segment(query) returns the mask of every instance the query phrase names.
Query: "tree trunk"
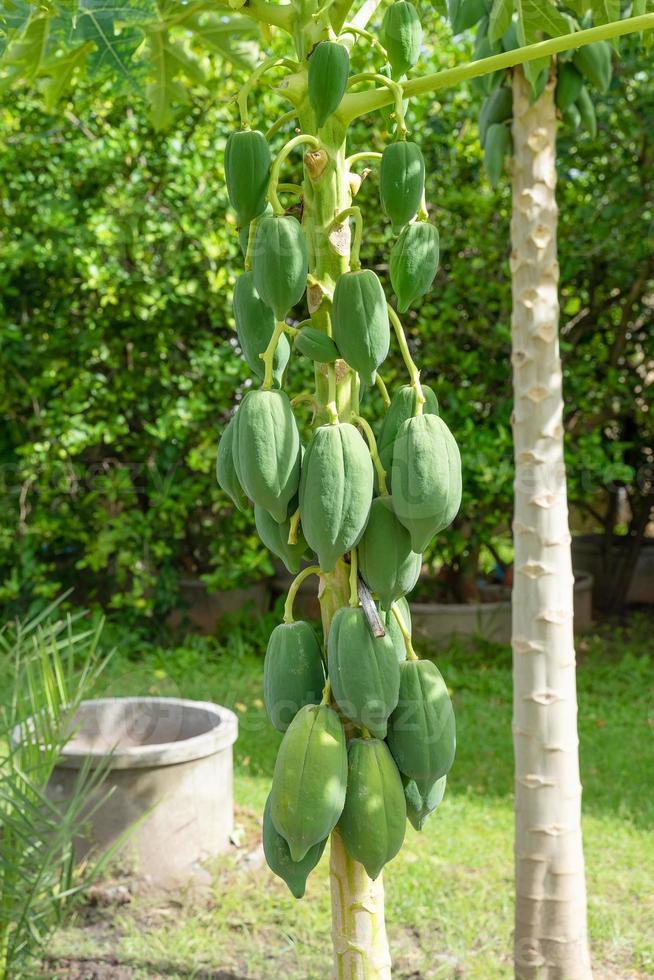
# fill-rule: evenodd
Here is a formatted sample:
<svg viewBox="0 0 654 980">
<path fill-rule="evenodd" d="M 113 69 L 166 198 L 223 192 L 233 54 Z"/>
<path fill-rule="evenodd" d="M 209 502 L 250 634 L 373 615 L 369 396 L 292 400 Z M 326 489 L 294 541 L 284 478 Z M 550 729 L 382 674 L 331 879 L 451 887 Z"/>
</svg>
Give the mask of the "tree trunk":
<svg viewBox="0 0 654 980">
<path fill-rule="evenodd" d="M 558 336 L 559 320 L 557 242 L 555 77 L 535 104 L 530 106 L 530 89 L 522 69 L 514 72 L 514 158 L 512 231 L 514 416 L 513 423 L 516 467 L 514 535 L 515 551 L 513 614 L 516 911 L 515 916 L 515 975 L 523 980 L 578 980 L 592 977 L 587 940 L 585 879 L 581 829 L 581 786 L 579 777 L 575 661 L 573 630 L 573 586 L 563 446 L 562 376 Z"/>
<path fill-rule="evenodd" d="M 350 266 L 350 239 L 349 218 L 339 227 L 333 228 L 334 219 L 352 203 L 345 158 L 345 132 L 334 122 L 321 130 L 322 149 L 317 153 L 306 153 L 303 204 L 303 223 L 310 254 L 310 282 L 308 297 L 313 327 L 330 332 L 331 297 L 337 280 Z M 348 856 L 337 829 L 331 836 L 330 880 L 331 884 L 334 973 L 335 980 L 391 980 L 391 962 L 384 917 L 384 888 L 381 874 L 373 883 L 363 866 Z M 338 608 L 349 604 L 349 568 L 340 560 L 333 572 L 321 575 L 319 595 L 325 644 L 333 616 Z M 340 420 L 347 423 L 358 410 L 358 389 L 354 374 L 342 360 L 336 363 L 336 402 Z M 327 367 L 319 364 L 316 368 L 316 423 L 327 421 Z M 306 121 L 300 116 L 305 132 L 310 130 L 311 116 Z"/>
</svg>

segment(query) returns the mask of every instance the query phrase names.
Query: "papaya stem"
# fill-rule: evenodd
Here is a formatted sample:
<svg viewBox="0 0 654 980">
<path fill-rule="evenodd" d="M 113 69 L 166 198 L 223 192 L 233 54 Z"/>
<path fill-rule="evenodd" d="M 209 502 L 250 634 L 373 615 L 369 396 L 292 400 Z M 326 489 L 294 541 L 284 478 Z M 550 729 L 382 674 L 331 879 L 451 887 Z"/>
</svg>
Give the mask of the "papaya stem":
<svg viewBox="0 0 654 980">
<path fill-rule="evenodd" d="M 331 683 L 328 677 L 327 679 L 324 688 L 321 702 L 321 706 L 329 705 L 331 698 Z"/>
<path fill-rule="evenodd" d="M 391 404 L 391 400 L 386 386 L 380 374 L 377 372 L 375 383 L 382 396 L 385 408 L 387 409 Z"/>
<path fill-rule="evenodd" d="M 406 140 L 407 130 L 405 120 L 403 87 L 398 83 L 393 81 L 378 73 L 372 72 L 365 72 L 352 76 L 349 80 L 348 85 L 348 89 L 361 82 L 366 81 L 374 81 L 385 86 L 392 93 L 395 106 L 395 114 L 397 121 L 397 135 L 399 140 Z"/>
<path fill-rule="evenodd" d="M 330 424 L 338 424 L 339 418 L 337 407 L 336 380 L 336 374 L 334 365 L 330 364 L 328 367 L 328 400 L 326 405 L 326 409 L 329 417 Z"/>
<path fill-rule="evenodd" d="M 406 651 L 408 660 L 417 660 L 419 659 L 413 647 L 411 635 L 404 620 L 398 605 L 394 602 L 391 606 L 391 610 L 397 622 L 405 643 Z"/>
<path fill-rule="evenodd" d="M 425 402 L 425 398 L 420 381 L 420 373 L 415 364 L 411 356 L 403 327 L 395 311 L 389 303 L 388 308 L 389 316 L 394 328 L 402 356 L 410 378 L 411 385 L 415 388 L 416 394 L 416 416 L 422 415 Z"/>
<path fill-rule="evenodd" d="M 296 396 L 291 400 L 291 404 L 293 407 L 304 402 L 311 404 L 315 411 L 317 407 L 316 403 L 315 394 L 311 392 L 305 391 Z"/>
<path fill-rule="evenodd" d="M 311 575 L 321 576 L 321 570 L 319 566 L 309 566 L 301 571 L 295 578 L 290 586 L 284 607 L 284 623 L 289 624 L 294 622 L 293 615 L 293 604 L 298 591 L 303 582 Z"/>
<path fill-rule="evenodd" d="M 244 263 L 244 267 L 246 271 L 251 270 L 252 266 L 255 233 L 257 224 L 259 219 L 255 218 L 250 223 L 248 235 L 248 241 Z"/>
<path fill-rule="evenodd" d="M 386 479 L 386 472 L 379 456 L 376 440 L 372 429 L 367 421 L 359 415 L 353 415 L 353 421 L 362 428 L 366 436 L 372 461 L 376 471 L 379 485 L 380 494 L 384 496 L 388 494 Z"/>
<path fill-rule="evenodd" d="M 288 545 L 297 545 L 298 531 L 300 520 L 300 510 L 299 506 L 292 516 L 289 523 L 289 532 L 287 541 Z"/>
<path fill-rule="evenodd" d="M 381 160 L 382 156 L 382 152 L 370 151 L 362 151 L 354 154 L 346 159 L 345 164 L 347 169 L 350 170 L 352 166 L 359 162 L 370 160 Z"/>
<path fill-rule="evenodd" d="M 272 336 L 266 349 L 263 353 L 259 355 L 265 364 L 264 378 L 262 386 L 262 390 L 271 390 L 274 380 L 273 372 L 275 352 L 280 338 L 286 329 L 286 324 L 282 320 L 276 323 Z"/>
<path fill-rule="evenodd" d="M 356 37 L 360 37 L 368 42 L 372 48 L 378 52 L 382 56 L 384 63 L 388 63 L 388 54 L 386 49 L 376 37 L 367 30 L 348 23 L 342 29 L 340 34 L 350 34 Z"/>
<path fill-rule="evenodd" d="M 352 218 L 355 224 L 354 239 L 351 247 L 350 260 L 350 268 L 357 272 L 361 267 L 360 256 L 360 251 L 362 242 L 363 228 L 363 221 L 361 211 L 358 206 L 352 206 L 340 212 L 335 218 L 332 224 L 332 228 L 342 225 L 347 219 Z"/>
<path fill-rule="evenodd" d="M 279 215 L 284 213 L 284 209 L 279 200 L 277 193 L 277 186 L 281 167 L 286 159 L 296 146 L 304 144 L 308 144 L 318 149 L 320 145 L 319 139 L 309 134 L 301 134 L 294 137 L 285 144 L 277 155 L 272 165 L 269 184 L 268 194 L 268 198 L 273 208 L 274 213 Z"/>
<path fill-rule="evenodd" d="M 299 67 L 298 63 L 286 58 L 271 57 L 266 59 L 256 68 L 248 79 L 240 89 L 236 97 L 240 115 L 242 129 L 250 129 L 248 102 L 249 95 L 252 89 L 266 72 L 276 67 L 284 67 L 291 71 L 297 71 Z"/>
<path fill-rule="evenodd" d="M 548 58 L 598 41 L 609 40 L 625 35 L 654 29 L 654 14 L 643 14 L 537 42 L 510 51 L 469 62 L 409 80 L 404 86 L 404 96 L 408 98 L 429 94 L 459 85 L 463 82 L 478 78 L 544 58 Z M 339 116 L 346 126 L 359 117 L 386 106 L 394 101 L 387 91 L 377 89 L 345 96 L 339 110 Z"/>
<path fill-rule="evenodd" d="M 301 197 L 303 193 L 303 189 L 301 185 L 293 183 L 279 183 L 277 186 L 277 193 L 283 192 L 292 194 L 298 197 Z"/>
<path fill-rule="evenodd" d="M 280 116 L 276 121 L 266 132 L 265 135 L 266 140 L 268 141 L 287 123 L 297 118 L 298 114 L 296 110 L 292 109 Z"/>
<path fill-rule="evenodd" d="M 349 603 L 352 608 L 357 608 L 359 604 L 358 595 L 358 558 L 357 547 L 352 547 L 350 555 L 350 573 L 349 577 L 350 585 L 350 596 Z"/>
</svg>

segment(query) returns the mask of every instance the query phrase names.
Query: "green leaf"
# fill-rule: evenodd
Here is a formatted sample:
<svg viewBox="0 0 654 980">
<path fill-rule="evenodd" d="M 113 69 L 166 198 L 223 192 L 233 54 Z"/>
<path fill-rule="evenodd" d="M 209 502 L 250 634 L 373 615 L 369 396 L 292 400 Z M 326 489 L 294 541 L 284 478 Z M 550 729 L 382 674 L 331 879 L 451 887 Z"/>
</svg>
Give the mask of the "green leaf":
<svg viewBox="0 0 654 980">
<path fill-rule="evenodd" d="M 489 39 L 492 44 L 501 39 L 511 24 L 513 13 L 513 0 L 494 0 L 490 15 L 488 34 Z"/>
<path fill-rule="evenodd" d="M 147 89 L 151 119 L 155 128 L 159 130 L 166 128 L 172 122 L 173 116 L 172 110 L 174 102 L 188 102 L 188 95 L 186 88 L 175 79 L 180 74 L 184 74 L 192 80 L 201 84 L 206 81 L 205 75 L 199 63 L 188 54 L 179 42 L 172 41 L 167 31 L 159 29 L 147 30 L 148 47 L 153 78 Z"/>
<path fill-rule="evenodd" d="M 591 0 L 591 6 L 594 23 L 598 25 L 614 22 L 620 20 L 621 13 L 620 0 Z"/>
<path fill-rule="evenodd" d="M 518 15 L 518 34 L 521 44 L 528 44 L 539 40 L 541 32 L 553 38 L 571 33 L 571 26 L 566 17 L 548 0 L 516 0 L 516 7 Z"/>
<path fill-rule="evenodd" d="M 89 41 L 68 52 L 59 52 L 44 63 L 39 76 L 44 76 L 40 86 L 44 96 L 45 104 L 47 111 L 53 111 L 60 99 L 70 87 L 75 72 L 83 67 L 92 48 Z"/>
<path fill-rule="evenodd" d="M 204 50 L 217 54 L 244 71 L 250 70 L 256 63 L 258 56 L 258 45 L 252 41 L 243 40 L 242 35 L 259 36 L 259 28 L 250 21 L 242 17 L 227 18 L 223 17 L 194 17 L 188 19 L 185 25 L 192 33 L 193 37 Z"/>
<path fill-rule="evenodd" d="M 107 70 L 132 86 L 136 86 L 138 82 L 133 56 L 144 38 L 143 25 L 158 20 L 158 13 L 154 0 L 80 0 L 77 14 L 73 21 L 71 40 L 93 41 L 95 48 L 89 59 L 89 68 L 93 74 Z"/>
<path fill-rule="evenodd" d="M 31 80 L 37 75 L 44 57 L 49 36 L 50 20 L 50 13 L 35 13 L 25 24 L 22 30 L 6 47 L 0 61 L 0 68 L 2 72 L 0 79 L 0 91 L 7 90 L 16 79 Z"/>
</svg>

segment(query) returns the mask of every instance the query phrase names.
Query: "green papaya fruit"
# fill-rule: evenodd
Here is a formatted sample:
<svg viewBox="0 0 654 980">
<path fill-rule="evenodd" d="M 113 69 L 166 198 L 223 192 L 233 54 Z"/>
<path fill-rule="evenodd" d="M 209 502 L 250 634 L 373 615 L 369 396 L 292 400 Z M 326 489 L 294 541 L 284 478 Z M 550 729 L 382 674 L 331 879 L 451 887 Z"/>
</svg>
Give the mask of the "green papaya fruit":
<svg viewBox="0 0 654 980">
<path fill-rule="evenodd" d="M 258 534 L 264 546 L 283 562 L 288 571 L 292 574 L 297 574 L 300 570 L 303 557 L 309 548 L 300 527 L 297 533 L 297 543 L 292 545 L 287 542 L 290 530 L 290 519 L 279 523 L 263 508 L 255 504 L 254 510 L 255 522 Z"/>
<path fill-rule="evenodd" d="M 233 456 L 236 475 L 247 496 L 256 504 L 268 511 L 280 524 L 288 517 L 288 506 L 298 490 L 300 476 L 301 452 L 299 432 L 288 396 L 281 390 L 251 390 L 245 395 L 235 418 L 235 428 L 233 444 Z"/>
<path fill-rule="evenodd" d="M 330 41 L 323 41 L 316 46 L 309 59 L 308 72 L 308 93 L 310 103 L 315 115 L 318 128 L 322 127 L 339 106 L 345 93 L 349 76 L 349 52 L 342 44 Z"/>
<path fill-rule="evenodd" d="M 235 285 L 233 299 L 233 310 L 236 323 L 238 339 L 245 360 L 253 374 L 263 381 L 265 367 L 260 355 L 266 351 L 275 327 L 275 320 L 273 312 L 262 300 L 255 289 L 253 273 L 246 271 L 239 276 Z M 279 386 L 290 357 L 290 346 L 286 336 L 282 335 L 278 342 L 273 363 L 273 375 L 275 382 Z"/>
<path fill-rule="evenodd" d="M 292 307 L 300 301 L 305 292 L 308 269 L 308 254 L 304 234 L 300 224 L 294 216 L 272 214 L 261 217 L 256 225 L 253 254 L 254 285 L 260 297 L 273 310 L 277 321 L 283 321 Z"/>
<path fill-rule="evenodd" d="M 489 5 L 487 0 L 447 0 L 447 6 L 448 14 L 454 34 L 458 34 L 475 26 L 489 11 Z"/>
<path fill-rule="evenodd" d="M 559 110 L 563 112 L 571 105 L 577 102 L 580 93 L 583 86 L 583 78 L 579 71 L 570 63 L 564 63 L 559 66 L 557 75 L 556 98 L 556 104 Z"/>
<path fill-rule="evenodd" d="M 573 60 L 573 64 L 581 74 L 590 84 L 601 92 L 608 91 L 612 78 L 612 49 L 610 44 L 604 40 L 583 46 L 576 51 Z"/>
<path fill-rule="evenodd" d="M 415 781 L 403 778 L 407 815 L 414 828 L 418 831 L 422 830 L 427 819 L 438 807 L 443 800 L 446 788 L 447 776 L 443 776 L 432 784 L 423 795 Z"/>
<path fill-rule="evenodd" d="M 307 878 L 318 864 L 326 846 L 327 838 L 311 847 L 301 861 L 297 862 L 292 860 L 287 842 L 275 828 L 271 814 L 271 796 L 269 795 L 265 805 L 263 819 L 263 848 L 266 861 L 271 871 L 285 882 L 295 898 L 300 899 L 305 895 Z"/>
<path fill-rule="evenodd" d="M 444 681 L 435 664 L 426 660 L 409 660 L 400 664 L 400 689 L 398 705 L 389 720 L 387 741 L 395 762 L 404 776 L 415 781 L 422 795 L 427 795 L 434 782 L 448 773 L 453 763 L 456 747 L 456 736 L 453 706 Z"/>
<path fill-rule="evenodd" d="M 406 644 L 394 613 L 390 608 L 387 612 L 381 609 L 379 611 L 382 624 L 388 636 L 391 638 L 398 662 L 402 662 L 406 660 Z M 405 597 L 401 597 L 396 602 L 404 622 L 410 633 L 412 624 L 409 603 Z"/>
<path fill-rule="evenodd" d="M 344 804 L 347 780 L 347 753 L 345 733 L 339 715 L 328 705 L 307 705 L 298 712 L 284 735 L 275 764 L 271 795 L 271 816 L 275 829 L 288 843 L 291 859 L 296 862 L 302 861 L 310 849 L 328 837 L 340 818 Z"/>
<path fill-rule="evenodd" d="M 321 426 L 314 432 L 303 459 L 300 486 L 300 502 L 301 522 L 306 540 L 318 556 L 321 569 L 326 572 L 332 571 L 338 559 L 358 543 L 366 525 L 373 494 L 373 467 L 367 445 L 357 429 L 348 423 Z"/>
<path fill-rule="evenodd" d="M 382 24 L 381 41 L 387 52 L 392 71 L 393 77 L 398 78 L 408 72 L 418 61 L 423 38 L 423 31 L 419 15 L 414 5 L 406 0 L 397 0 L 387 8 Z"/>
<path fill-rule="evenodd" d="M 399 688 L 399 670 L 397 656 L 390 636 L 373 637 L 362 608 L 343 607 L 338 610 L 333 618 L 328 635 L 328 672 L 333 696 L 344 715 L 357 725 L 366 727 L 375 737 L 382 738 L 386 736 L 387 720 L 397 704 Z"/>
<path fill-rule="evenodd" d="M 421 570 L 423 556 L 412 551 L 410 534 L 394 515 L 391 496 L 382 496 L 373 500 L 366 529 L 358 545 L 359 569 L 370 590 L 378 595 L 383 610 L 390 609 L 392 602 L 411 591 L 415 586 Z"/>
<path fill-rule="evenodd" d="M 225 148 L 225 172 L 228 195 L 230 203 L 237 213 L 239 225 L 246 225 L 265 210 L 271 163 L 270 147 L 263 134 L 255 130 L 247 130 L 231 134 Z"/>
<path fill-rule="evenodd" d="M 251 221 L 241 226 L 238 231 L 239 242 L 243 257 L 247 256 L 247 251 L 251 226 Z M 268 202 L 263 210 L 262 215 L 273 213 L 271 204 Z"/>
<path fill-rule="evenodd" d="M 376 371 L 388 355 L 390 343 L 390 326 L 386 299 L 379 277 L 371 270 L 360 270 L 340 275 L 333 296 L 332 321 L 333 338 L 341 355 L 353 369 L 360 373 L 363 383 L 374 384 Z"/>
<path fill-rule="evenodd" d="M 233 456 L 233 444 L 235 428 L 235 417 L 233 417 L 224 430 L 219 443 L 216 464 L 216 474 L 217 482 L 239 510 L 246 511 L 248 506 L 247 497 L 241 486 L 236 473 Z"/>
<path fill-rule="evenodd" d="M 420 221 L 408 225 L 402 232 L 392 248 L 390 255 L 390 277 L 392 286 L 398 300 L 398 308 L 401 313 L 405 313 L 415 301 L 430 290 L 438 268 L 440 255 L 438 230 L 432 223 Z"/>
<path fill-rule="evenodd" d="M 579 129 L 581 122 L 581 115 L 578 107 L 576 104 L 572 104 L 567 107 L 563 113 L 563 118 L 568 125 L 573 129 Z"/>
<path fill-rule="evenodd" d="M 489 127 L 494 124 L 506 122 L 512 118 L 513 110 L 513 94 L 510 88 L 501 86 L 490 93 L 484 102 L 480 111 L 478 120 L 479 138 L 482 148 L 485 144 L 486 138 Z"/>
<path fill-rule="evenodd" d="M 413 142 L 401 140 L 387 146 L 383 152 L 380 170 L 380 197 L 383 209 L 391 221 L 394 229 L 398 231 L 414 218 L 421 204 L 424 191 L 425 173 L 424 159 L 419 146 Z"/>
<path fill-rule="evenodd" d="M 410 384 L 399 388 L 394 394 L 389 407 L 386 412 L 378 440 L 378 450 L 383 467 L 389 477 L 392 463 L 393 447 L 398 432 L 402 424 L 416 414 L 416 390 Z M 429 386 L 422 384 L 422 389 L 425 400 L 422 413 L 439 415 L 439 408 L 437 396 Z"/>
<path fill-rule="evenodd" d="M 310 327 L 305 327 L 294 337 L 294 344 L 300 352 L 314 362 L 323 363 L 333 363 L 339 356 L 339 352 L 333 340 L 323 331 Z"/>
<path fill-rule="evenodd" d="M 511 134 L 506 124 L 493 124 L 488 129 L 484 146 L 484 167 L 491 186 L 496 187 L 503 173 L 505 158 L 510 151 L 512 143 Z"/>
<path fill-rule="evenodd" d="M 593 101 L 586 87 L 583 85 L 576 103 L 580 116 L 580 121 L 592 137 L 595 138 L 597 134 L 597 117 Z"/>
<path fill-rule="evenodd" d="M 460 505 L 462 489 L 460 452 L 454 438 L 443 420 L 438 415 L 422 415 L 406 420 L 400 427 L 393 446 L 392 473 L 393 506 L 397 518 L 409 531 L 414 552 L 422 553 L 434 535 L 448 526 L 457 514 Z"/>
<path fill-rule="evenodd" d="M 307 704 L 318 704 L 322 697 L 325 679 L 321 649 L 313 629 L 307 622 L 280 623 L 273 631 L 270 636 L 264 661 L 264 702 L 270 723 L 280 731 L 285 732 L 298 711 Z"/>
<path fill-rule="evenodd" d="M 394 761 L 385 743 L 375 738 L 369 739 L 354 738 L 350 741 L 348 749 L 348 776 L 346 797 L 338 828 L 350 857 L 364 866 L 369 877 L 374 880 L 378 877 L 385 865 L 397 855 L 405 838 L 407 810 L 402 781 Z"/>
</svg>

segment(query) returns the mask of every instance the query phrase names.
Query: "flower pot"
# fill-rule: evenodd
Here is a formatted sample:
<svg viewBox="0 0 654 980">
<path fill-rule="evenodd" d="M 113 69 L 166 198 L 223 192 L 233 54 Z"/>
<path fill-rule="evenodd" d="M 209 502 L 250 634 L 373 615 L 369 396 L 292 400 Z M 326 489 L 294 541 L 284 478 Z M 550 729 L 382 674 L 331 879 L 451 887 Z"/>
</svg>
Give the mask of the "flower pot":
<svg viewBox="0 0 654 980">
<path fill-rule="evenodd" d="M 501 643 L 509 643 L 511 639 L 512 617 L 510 591 L 501 586 L 489 585 L 483 589 L 483 601 L 469 604 L 426 603 L 411 603 L 411 613 L 414 633 L 419 639 L 428 644 L 439 643 L 458 636 L 475 636 Z M 574 597 L 575 631 L 586 632 L 592 625 L 592 576 L 581 573 L 575 582 Z"/>
<path fill-rule="evenodd" d="M 173 698 L 129 697 L 83 701 L 70 723 L 72 736 L 50 780 L 48 791 L 53 801 L 65 801 L 73 793 L 80 768 L 106 766 L 106 775 L 91 806 L 111 791 L 107 799 L 88 816 L 76 842 L 76 858 L 81 859 L 92 850 L 103 851 L 115 842 L 130 826 L 135 825 L 125 844 L 135 875 L 158 887 L 169 888 L 211 880 L 202 865 L 227 848 L 233 825 L 233 744 L 237 736 L 237 717 L 229 710 L 212 703 Z M 22 737 L 18 729 L 13 739 Z"/>
</svg>

